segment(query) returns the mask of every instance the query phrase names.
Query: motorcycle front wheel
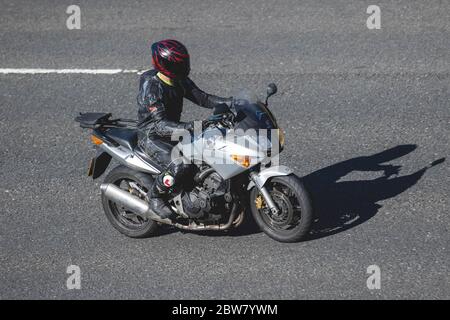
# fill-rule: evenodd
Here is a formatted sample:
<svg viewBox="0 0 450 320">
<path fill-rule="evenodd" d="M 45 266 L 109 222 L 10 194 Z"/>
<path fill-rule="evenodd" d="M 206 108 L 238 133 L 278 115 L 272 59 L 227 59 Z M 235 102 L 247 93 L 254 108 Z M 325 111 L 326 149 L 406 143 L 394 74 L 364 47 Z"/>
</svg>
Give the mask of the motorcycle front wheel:
<svg viewBox="0 0 450 320">
<path fill-rule="evenodd" d="M 256 222 L 263 232 L 272 238 L 280 242 L 297 242 L 303 240 L 309 234 L 313 220 L 313 211 L 309 194 L 298 177 L 294 175 L 282 176 L 274 177 L 268 180 L 265 185 L 275 203 L 280 211 L 276 214 L 272 213 L 265 202 L 263 196 L 255 186 L 251 191 L 250 196 L 250 206 L 252 214 Z"/>
<path fill-rule="evenodd" d="M 158 227 L 157 222 L 147 218 L 144 218 L 106 198 L 102 192 L 102 203 L 106 216 L 115 229 L 127 236 L 133 238 L 144 238 L 155 234 Z M 147 201 L 147 193 L 152 186 L 153 180 L 150 176 L 140 172 L 137 172 L 127 167 L 120 165 L 112 170 L 107 176 L 104 181 L 104 183 L 111 183 L 128 192 L 142 199 Z"/>
</svg>

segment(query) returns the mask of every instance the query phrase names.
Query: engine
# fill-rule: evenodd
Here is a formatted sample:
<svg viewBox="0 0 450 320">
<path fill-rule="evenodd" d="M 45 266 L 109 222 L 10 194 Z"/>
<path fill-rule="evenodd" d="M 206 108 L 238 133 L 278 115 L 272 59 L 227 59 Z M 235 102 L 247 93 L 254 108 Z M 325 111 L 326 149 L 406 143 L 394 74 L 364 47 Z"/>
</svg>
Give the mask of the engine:
<svg viewBox="0 0 450 320">
<path fill-rule="evenodd" d="M 228 186 L 227 182 L 223 180 L 221 176 L 216 172 L 212 172 L 206 176 L 200 184 L 188 192 L 185 192 L 182 198 L 182 202 L 184 211 L 190 218 L 205 218 L 209 220 L 220 219 L 221 215 L 224 211 L 224 209 L 228 209 L 231 198 L 227 192 Z"/>
</svg>

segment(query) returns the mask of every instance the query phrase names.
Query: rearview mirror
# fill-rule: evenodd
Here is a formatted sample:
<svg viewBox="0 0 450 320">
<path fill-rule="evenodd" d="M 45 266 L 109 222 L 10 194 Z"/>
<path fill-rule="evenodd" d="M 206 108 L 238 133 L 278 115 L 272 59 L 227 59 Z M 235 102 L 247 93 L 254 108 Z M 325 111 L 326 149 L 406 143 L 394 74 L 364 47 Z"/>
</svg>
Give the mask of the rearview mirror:
<svg viewBox="0 0 450 320">
<path fill-rule="evenodd" d="M 267 88 L 267 95 L 265 103 L 267 106 L 268 98 L 276 93 L 277 93 L 277 87 L 275 83 L 270 83 Z"/>
</svg>

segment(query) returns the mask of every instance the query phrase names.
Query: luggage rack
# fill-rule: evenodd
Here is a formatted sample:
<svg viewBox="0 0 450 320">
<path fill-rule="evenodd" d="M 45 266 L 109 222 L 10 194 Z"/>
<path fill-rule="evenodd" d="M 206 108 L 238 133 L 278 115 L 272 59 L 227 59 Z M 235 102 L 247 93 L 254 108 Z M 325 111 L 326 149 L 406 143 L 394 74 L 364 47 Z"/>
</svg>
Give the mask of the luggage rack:
<svg viewBox="0 0 450 320">
<path fill-rule="evenodd" d="M 128 119 L 123 119 L 119 118 L 115 119 L 110 119 L 113 115 L 110 113 L 89 113 L 91 112 L 84 113 L 80 113 L 76 118 L 75 116 L 75 121 L 80 123 L 80 127 L 84 128 L 88 128 L 95 129 L 101 127 L 137 127 L 138 120 Z"/>
</svg>

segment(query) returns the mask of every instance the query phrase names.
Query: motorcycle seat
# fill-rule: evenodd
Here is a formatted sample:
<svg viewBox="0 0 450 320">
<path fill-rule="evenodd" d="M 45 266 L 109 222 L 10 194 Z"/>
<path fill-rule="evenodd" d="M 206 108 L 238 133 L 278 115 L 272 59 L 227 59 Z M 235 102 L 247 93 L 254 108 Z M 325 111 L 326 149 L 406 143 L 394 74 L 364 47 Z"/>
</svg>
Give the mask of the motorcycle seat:
<svg viewBox="0 0 450 320">
<path fill-rule="evenodd" d="M 81 127 L 84 128 L 95 128 L 96 126 L 109 121 L 110 116 L 111 118 L 111 113 L 93 113 L 87 112 L 89 113 L 80 113 L 75 119 L 75 121 L 79 122 Z"/>
<path fill-rule="evenodd" d="M 160 171 L 162 171 L 164 168 L 155 161 L 149 157 L 145 151 L 139 146 L 137 146 L 134 151 L 135 154 L 143 160 L 153 166 Z"/>
<path fill-rule="evenodd" d="M 123 128 L 112 128 L 110 129 L 104 133 L 105 136 L 112 140 L 116 142 L 120 145 L 125 147 L 131 150 L 134 150 L 137 145 L 138 138 L 137 135 L 137 130 L 135 129 Z"/>
</svg>

